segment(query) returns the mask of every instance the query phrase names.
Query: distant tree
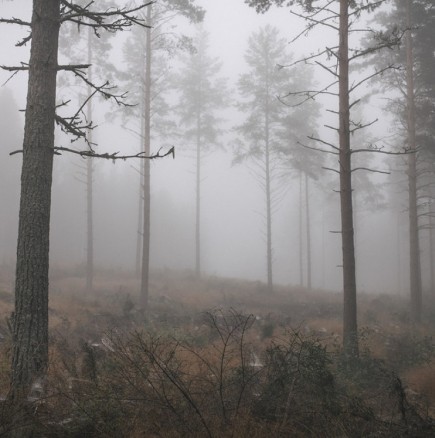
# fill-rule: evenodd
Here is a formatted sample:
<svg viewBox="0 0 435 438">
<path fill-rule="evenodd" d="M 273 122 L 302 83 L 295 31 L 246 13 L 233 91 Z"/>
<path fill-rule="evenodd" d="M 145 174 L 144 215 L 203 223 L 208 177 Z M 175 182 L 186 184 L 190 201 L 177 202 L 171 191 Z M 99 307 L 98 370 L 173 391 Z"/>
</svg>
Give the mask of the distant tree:
<svg viewBox="0 0 435 438">
<path fill-rule="evenodd" d="M 31 31 L 20 44 L 31 41 L 31 51 L 29 64 L 22 66 L 1 67 L 14 72 L 24 70 L 29 72 L 23 148 L 23 160 L 22 168 L 15 293 L 15 309 L 13 317 L 13 351 L 10 399 L 18 403 L 25 401 L 33 384 L 44 378 L 48 363 L 48 283 L 51 188 L 54 155 L 66 152 L 87 156 L 109 158 L 115 160 L 129 158 L 115 154 L 97 154 L 92 150 L 80 151 L 54 145 L 55 122 L 76 138 L 85 138 L 89 123 L 83 122 L 81 116 L 85 103 L 71 116 L 62 116 L 57 113 L 59 105 L 56 101 L 56 79 L 58 70 L 67 70 L 80 77 L 97 92 L 122 104 L 122 95 L 116 95 L 107 84 L 97 85 L 91 83 L 84 72 L 88 65 L 59 65 L 58 60 L 59 29 L 62 24 L 68 22 L 91 27 L 96 31 L 117 31 L 143 22 L 134 14 L 141 8 L 126 9 L 94 10 L 92 2 L 83 7 L 65 0 L 34 0 L 32 6 L 32 20 L 28 22 L 14 18 L 1 18 L 0 22 L 27 26 Z M 22 430 L 20 436 L 32 436 L 32 430 Z"/>
<path fill-rule="evenodd" d="M 75 23 L 69 23 L 61 28 L 59 39 L 60 55 L 64 56 L 70 63 L 80 63 L 83 59 L 83 53 L 87 53 L 86 63 L 90 65 L 87 71 L 88 82 L 102 81 L 113 78 L 116 68 L 110 61 L 108 54 L 111 49 L 111 40 L 115 33 L 109 32 L 99 33 L 98 38 L 94 38 L 94 31 L 91 26 L 85 29 Z M 94 185 L 94 162 L 88 157 L 85 167 L 85 178 L 84 182 L 86 190 L 86 260 L 85 265 L 86 289 L 89 293 L 93 290 L 94 268 L 94 203 L 93 199 Z M 66 87 L 67 92 L 71 93 L 71 85 L 76 85 L 81 88 L 79 100 L 83 100 L 83 94 L 86 100 L 86 113 L 85 117 L 88 122 L 93 121 L 93 102 L 91 98 L 94 91 L 89 84 L 85 84 L 78 78 L 72 78 L 74 84 L 71 84 L 71 75 L 61 75 L 58 82 Z M 86 139 L 91 148 L 95 146 L 93 139 L 93 128 L 90 124 L 86 135 Z M 105 9 L 116 8 L 116 2 L 112 0 L 104 0 Z M 75 2 L 82 7 L 86 6 L 88 0 L 80 0 Z M 72 47 L 71 41 L 76 42 Z"/>
<path fill-rule="evenodd" d="M 228 93 L 225 79 L 219 76 L 221 65 L 218 59 L 213 58 L 208 55 L 208 34 L 201 27 L 196 33 L 193 43 L 195 50 L 190 54 L 184 54 L 181 58 L 182 65 L 180 72 L 175 79 L 179 94 L 178 113 L 180 117 L 180 124 L 184 128 L 182 136 L 189 142 L 194 142 L 196 158 L 196 200 L 195 245 L 195 273 L 198 278 L 201 274 L 201 203 L 202 163 L 205 152 L 210 151 L 212 147 L 216 145 L 221 131 L 219 126 L 221 122 L 218 113 L 225 105 L 228 98 Z"/>
<path fill-rule="evenodd" d="M 312 285 L 311 228 L 310 189 L 310 181 L 317 181 L 325 175 L 322 167 L 324 163 L 324 156 L 313 150 L 314 148 L 313 140 L 307 137 L 317 136 L 317 126 L 320 108 L 318 103 L 314 100 L 299 107 L 300 100 L 289 94 L 280 97 L 281 101 L 290 108 L 283 121 L 279 136 L 282 141 L 279 147 L 279 158 L 282 164 L 282 172 L 284 177 L 290 175 L 298 178 L 299 186 L 299 252 L 300 284 L 304 285 L 303 215 L 305 205 L 305 231 L 306 235 L 305 242 L 307 288 L 311 289 Z M 297 79 L 297 88 L 308 88 L 312 87 L 313 78 L 311 72 L 305 68 L 299 68 L 292 72 Z M 296 86 L 296 80 L 293 85 Z"/>
<path fill-rule="evenodd" d="M 391 32 L 397 30 L 406 31 L 404 44 L 389 52 L 390 61 L 403 68 L 398 70 L 390 71 L 380 77 L 376 78 L 385 90 L 393 91 L 393 96 L 389 101 L 387 109 L 397 117 L 398 123 L 396 127 L 400 146 L 406 146 L 412 153 L 408 154 L 406 172 L 408 179 L 409 249 L 410 271 L 411 318 L 415 323 L 421 321 L 422 303 L 421 243 L 420 231 L 428 225 L 423 225 L 423 219 L 430 217 L 430 212 L 424 211 L 424 207 L 430 198 L 430 186 L 435 184 L 435 175 L 432 168 L 435 146 L 435 79 L 433 73 L 435 66 L 435 32 L 434 28 L 435 18 L 435 6 L 431 0 L 407 0 L 403 1 L 391 0 L 392 8 L 375 16 L 376 22 Z M 385 60 L 378 56 L 372 61 L 378 66 Z"/>
<path fill-rule="evenodd" d="M 235 162 L 250 161 L 254 164 L 254 173 L 265 195 L 266 243 L 267 283 L 269 292 L 273 291 L 273 260 L 272 237 L 272 216 L 276 192 L 277 167 L 279 160 L 279 152 L 282 146 L 281 131 L 289 109 L 276 98 L 291 87 L 292 79 L 287 69 L 280 68 L 279 65 L 286 65 L 290 59 L 286 49 L 287 43 L 285 39 L 280 36 L 277 28 L 267 25 L 250 36 L 245 57 L 249 71 L 239 77 L 238 86 L 241 99 L 237 106 L 245 117 L 245 121 L 235 129 L 241 137 L 235 149 Z"/>
<path fill-rule="evenodd" d="M 151 26 L 146 29 L 137 28 L 126 43 L 124 52 L 128 68 L 124 75 L 128 85 L 140 96 L 139 106 L 127 108 L 126 114 L 134 114 L 140 121 L 140 132 L 141 148 L 145 155 L 150 155 L 153 137 L 153 133 L 167 137 L 173 127 L 168 116 L 169 106 L 164 94 L 169 91 L 168 81 L 169 67 L 169 61 L 180 50 L 186 48 L 191 42 L 183 35 L 169 32 L 167 28 L 174 17 L 182 16 L 195 23 L 202 21 L 204 14 L 203 9 L 197 6 L 194 0 L 180 0 L 174 1 L 164 0 L 146 6 L 146 20 Z M 151 170 L 149 161 L 144 161 L 140 170 L 139 227 L 138 238 L 142 237 L 142 246 L 138 239 L 137 254 L 142 250 L 140 304 L 142 311 L 146 313 L 148 306 L 151 227 Z M 137 80 L 139 74 L 140 81 Z"/>
<path fill-rule="evenodd" d="M 11 261 L 14 259 L 16 247 L 17 223 L 19 190 L 19 164 L 18 160 L 12 160 L 9 156 L 10 152 L 19 148 L 19 145 L 22 140 L 22 128 L 17 105 L 10 89 L 3 87 L 0 91 L 0 132 L 3 133 L 0 139 L 0 253 L 4 261 Z"/>
</svg>

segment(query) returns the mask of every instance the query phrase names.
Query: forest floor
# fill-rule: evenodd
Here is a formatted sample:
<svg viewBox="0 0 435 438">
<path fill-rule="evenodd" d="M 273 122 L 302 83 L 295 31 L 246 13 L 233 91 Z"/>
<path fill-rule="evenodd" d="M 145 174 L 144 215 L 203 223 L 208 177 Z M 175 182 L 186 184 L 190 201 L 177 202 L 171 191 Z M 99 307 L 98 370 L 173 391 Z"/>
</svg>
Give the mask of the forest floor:
<svg viewBox="0 0 435 438">
<path fill-rule="evenodd" d="M 127 272 L 97 271 L 93 293 L 85 293 L 82 272 L 57 268 L 53 270 L 50 282 L 50 382 L 40 424 L 42 436 L 236 436 L 329 436 L 435 436 L 435 302 L 428 300 L 422 324 L 415 328 L 409 321 L 408 300 L 395 296 L 360 295 L 358 304 L 360 339 L 360 359 L 352 365 L 341 353 L 342 297 L 340 293 L 307 290 L 301 287 L 276 286 L 272 295 L 261 282 L 205 276 L 199 280 L 191 272 L 158 271 L 151 273 L 149 311 L 145 322 L 138 309 L 138 279 Z M 11 347 L 11 338 L 8 321 L 12 308 L 12 272 L 0 268 L 0 396 L 7 394 Z"/>
</svg>

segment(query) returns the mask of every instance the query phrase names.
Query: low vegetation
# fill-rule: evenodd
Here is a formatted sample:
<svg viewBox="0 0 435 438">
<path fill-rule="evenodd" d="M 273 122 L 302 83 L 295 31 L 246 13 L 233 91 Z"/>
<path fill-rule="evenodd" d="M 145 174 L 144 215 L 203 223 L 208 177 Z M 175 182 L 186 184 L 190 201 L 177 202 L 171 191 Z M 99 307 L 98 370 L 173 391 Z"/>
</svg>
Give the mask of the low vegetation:
<svg viewBox="0 0 435 438">
<path fill-rule="evenodd" d="M 362 351 L 358 360 L 351 360 L 341 352 L 341 296 L 335 293 L 309 292 L 300 288 L 277 287 L 273 295 L 266 295 L 263 283 L 208 277 L 198 280 L 191 273 L 155 272 L 152 277 L 150 307 L 147 321 L 143 321 L 137 309 L 136 297 L 137 281 L 128 274 L 104 272 L 99 273 L 94 294 L 86 295 L 82 290 L 80 272 L 57 271 L 52 277 L 50 367 L 47 381 L 34 386 L 28 405 L 23 407 L 20 425 L 5 399 L 8 389 L 11 339 L 7 321 L 12 308 L 12 296 L 5 284 L 0 293 L 0 393 L 3 397 L 0 410 L 0 437 L 32 420 L 40 437 L 287 437 L 435 437 L 435 376 L 433 372 L 435 349 L 432 338 L 435 328 L 430 314 L 420 330 L 413 329 L 406 316 L 406 302 L 391 296 L 362 296 L 359 301 Z M 29 417 L 29 410 L 37 414 Z"/>
</svg>

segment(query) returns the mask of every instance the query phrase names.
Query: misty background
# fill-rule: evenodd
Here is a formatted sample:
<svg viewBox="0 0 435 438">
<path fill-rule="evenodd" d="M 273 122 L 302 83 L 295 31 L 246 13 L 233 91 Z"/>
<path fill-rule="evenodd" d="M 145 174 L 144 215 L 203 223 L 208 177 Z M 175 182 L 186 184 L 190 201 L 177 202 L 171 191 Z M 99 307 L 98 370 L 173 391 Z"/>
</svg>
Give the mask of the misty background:
<svg viewBox="0 0 435 438">
<path fill-rule="evenodd" d="M 265 15 L 258 15 L 241 0 L 198 0 L 197 4 L 207 10 L 202 28 L 209 33 L 209 55 L 223 63 L 218 76 L 227 78 L 228 93 L 225 106 L 218 112 L 222 120 L 220 141 L 205 154 L 202 173 L 202 269 L 205 274 L 265 281 L 266 274 L 264 195 L 248 164 L 233 164 L 237 134 L 234 129 L 244 118 L 235 105 L 238 100 L 237 81 L 248 69 L 244 56 L 250 34 L 269 24 L 278 28 L 294 60 L 323 48 L 330 37 L 323 31 L 289 44 L 302 29 L 303 23 L 284 9 L 273 9 Z M 405 158 L 372 156 L 369 165 L 391 171 L 390 175 L 368 174 L 355 188 L 356 256 L 358 289 L 363 292 L 406 294 L 408 289 L 408 227 L 406 204 L 405 175 L 399 170 Z M 194 266 L 195 200 L 195 160 L 192 146 L 180 137 L 182 127 L 178 125 L 176 135 L 153 137 L 152 152 L 175 145 L 175 159 L 168 157 L 151 162 L 151 269 L 193 270 Z M 106 160 L 94 160 L 94 246 L 96 267 L 135 272 L 138 231 L 140 177 L 138 160 L 112 163 Z M 26 73 L 20 73 L 9 80 L 10 74 L 0 70 L 0 198 L 0 265 L 14 266 L 16 246 L 21 156 L 9 153 L 22 147 L 23 112 L 26 95 Z M 51 230 L 51 263 L 54 268 L 75 267 L 80 273 L 86 258 L 86 190 L 83 174 L 87 162 L 81 157 L 64 154 L 55 158 Z M 333 167 L 334 160 L 318 152 L 312 152 L 318 163 L 319 180 L 312 182 L 310 195 L 312 266 L 312 288 L 340 290 L 342 281 L 341 262 L 341 235 L 333 232 L 340 229 L 338 177 L 334 172 L 322 171 L 322 166 Z M 306 285 L 305 223 L 299 230 L 299 216 L 301 211 L 298 173 L 289 167 L 287 176 L 279 179 L 280 191 L 274 206 L 273 229 L 274 283 Z M 140 138 L 133 132 L 138 123 L 121 114 L 123 110 L 94 100 L 94 140 L 101 152 L 137 153 L 140 149 Z M 365 138 L 389 138 L 392 133 L 391 117 L 382 111 L 384 96 L 373 95 L 365 100 L 360 114 L 380 120 L 361 134 Z M 28 47 L 14 48 L 14 44 L 25 35 L 26 30 L 8 26 L 0 26 L 0 64 L 17 65 L 28 58 Z M 121 71 L 126 67 L 124 47 L 130 35 L 126 32 L 111 41 L 113 47 L 107 55 L 110 62 Z M 316 130 L 331 142 L 337 141 L 324 125 L 334 123 L 325 110 L 335 104 L 321 99 Z M 17 2 L 1 2 L 3 16 L 18 16 L 24 20 L 31 9 L 29 0 Z M 197 29 L 185 19 L 175 17 L 168 26 L 171 32 L 179 32 L 193 37 Z M 169 60 L 171 73 L 175 75 L 180 68 L 180 59 L 175 55 Z M 429 288 L 429 266 L 424 265 L 426 258 L 422 256 L 424 288 Z M 312 69 L 315 84 L 325 83 L 322 69 Z M 55 144 L 69 146 L 71 141 L 58 130 Z M 301 140 L 312 134 L 307 127 L 300 125 L 297 135 Z M 73 95 L 70 86 L 62 85 L 58 97 Z M 168 100 L 176 104 L 177 91 L 170 91 Z M 302 238 L 303 276 L 300 267 L 300 234 Z M 168 114 L 177 122 L 176 110 L 170 109 Z M 133 89 L 128 98 L 131 103 L 136 103 Z M 123 86 L 114 73 L 113 81 Z M 67 59 L 68 49 L 62 55 Z"/>
</svg>

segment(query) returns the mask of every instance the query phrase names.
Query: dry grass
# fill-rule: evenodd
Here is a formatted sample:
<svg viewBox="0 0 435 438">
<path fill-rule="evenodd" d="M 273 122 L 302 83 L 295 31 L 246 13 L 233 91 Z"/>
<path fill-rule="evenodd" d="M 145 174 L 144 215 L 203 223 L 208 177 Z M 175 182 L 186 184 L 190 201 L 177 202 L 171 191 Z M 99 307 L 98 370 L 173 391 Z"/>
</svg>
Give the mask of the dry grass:
<svg viewBox="0 0 435 438">
<path fill-rule="evenodd" d="M 55 268 L 50 283 L 50 327 L 52 335 L 51 356 L 53 369 L 65 378 L 69 376 L 80 378 L 83 374 L 84 343 L 99 343 L 104 335 L 114 329 L 122 331 L 146 330 L 158 334 L 192 336 L 211 360 L 214 354 L 213 345 L 204 333 L 204 312 L 211 309 L 234 309 L 246 314 L 253 314 L 255 321 L 252 330 L 246 334 L 246 340 L 252 347 L 253 351 L 265 350 L 276 336 L 281 337 L 291 328 L 320 339 L 326 344 L 335 346 L 341 342 L 342 320 L 342 294 L 320 291 L 308 291 L 302 288 L 277 286 L 273 295 L 268 295 L 265 286 L 260 282 L 212 277 L 197 278 L 190 272 L 157 271 L 152 273 L 150 285 L 150 303 L 149 320 L 145 326 L 137 311 L 139 283 L 137 278 L 130 273 L 119 271 L 100 271 L 96 274 L 94 291 L 90 296 L 84 289 L 84 281 L 80 269 L 72 270 Z M 423 400 L 431 414 L 435 411 L 435 357 L 425 357 L 430 353 L 431 343 L 425 341 L 434 335 L 435 327 L 429 320 L 418 329 L 413 331 L 406 316 L 407 301 L 395 297 L 377 296 L 359 296 L 360 327 L 364 328 L 361 342 L 362 350 L 367 349 L 372 357 L 386 361 L 387 366 L 395 369 L 409 388 Z M 0 395 L 7 390 L 10 358 L 10 336 L 6 322 L 12 310 L 11 273 L 2 268 L 0 272 L 0 324 Z M 256 430 L 263 431 L 268 425 L 262 424 Z M 257 436 L 251 429 L 250 436 Z M 243 430 L 243 420 L 239 424 Z M 258 436 L 266 436 L 260 432 Z"/>
</svg>

